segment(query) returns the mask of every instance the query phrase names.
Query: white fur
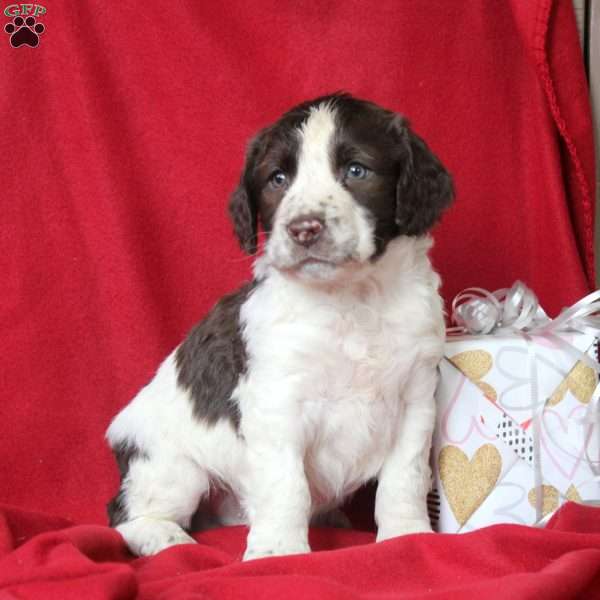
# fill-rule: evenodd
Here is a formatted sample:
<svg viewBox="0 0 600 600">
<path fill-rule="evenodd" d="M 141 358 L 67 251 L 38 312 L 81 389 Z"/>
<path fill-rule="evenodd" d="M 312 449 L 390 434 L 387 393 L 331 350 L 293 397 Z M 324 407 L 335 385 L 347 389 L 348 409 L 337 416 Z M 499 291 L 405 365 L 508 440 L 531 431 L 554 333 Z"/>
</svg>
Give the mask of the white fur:
<svg viewBox="0 0 600 600">
<path fill-rule="evenodd" d="M 375 508 L 380 540 L 408 532 L 429 530 L 425 499 L 430 480 L 428 457 L 434 418 L 433 393 L 437 379 L 436 366 L 442 355 L 444 329 L 438 279 L 427 257 L 431 239 L 400 237 L 389 243 L 385 253 L 376 261 L 367 260 L 373 254 L 372 223 L 330 172 L 326 151 L 335 127 L 333 114 L 327 107 L 315 111 L 304 127 L 298 174 L 276 214 L 273 233 L 254 271 L 260 282 L 240 310 L 249 368 L 231 396 L 241 410 L 240 432 L 225 420 L 210 426 L 192 416 L 192 402 L 178 385 L 173 354 L 166 359 L 149 385 L 116 417 L 106 434 L 112 446 L 132 441 L 146 456 L 132 462 L 124 486 L 129 522 L 117 526 L 134 552 L 149 555 L 173 544 L 193 541 L 184 532 L 199 501 L 215 486 L 229 491 L 220 511 L 225 523 L 245 522 L 251 525 L 245 559 L 309 551 L 307 533 L 309 518 L 341 503 L 345 497 L 374 476 L 380 479 Z M 289 219 L 318 207 L 328 197 L 328 210 L 340 220 L 333 240 L 351 256 L 337 264 L 323 266 L 301 276 L 285 267 L 292 265 L 292 245 L 284 230 Z"/>
</svg>

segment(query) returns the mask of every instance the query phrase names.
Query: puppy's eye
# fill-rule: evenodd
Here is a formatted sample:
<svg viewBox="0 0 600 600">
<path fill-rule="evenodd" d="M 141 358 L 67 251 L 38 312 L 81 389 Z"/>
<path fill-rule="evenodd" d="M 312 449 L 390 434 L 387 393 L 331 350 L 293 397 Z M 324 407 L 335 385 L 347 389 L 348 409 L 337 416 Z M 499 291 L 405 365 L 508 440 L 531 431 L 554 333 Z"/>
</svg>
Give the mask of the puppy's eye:
<svg viewBox="0 0 600 600">
<path fill-rule="evenodd" d="M 272 186 L 276 188 L 280 188 L 286 186 L 288 181 L 287 176 L 281 169 L 277 169 L 270 175 L 269 181 Z"/>
<path fill-rule="evenodd" d="M 354 162 L 349 164 L 346 170 L 346 177 L 352 179 L 365 179 L 370 171 L 368 168 L 361 164 L 356 162 Z"/>
</svg>

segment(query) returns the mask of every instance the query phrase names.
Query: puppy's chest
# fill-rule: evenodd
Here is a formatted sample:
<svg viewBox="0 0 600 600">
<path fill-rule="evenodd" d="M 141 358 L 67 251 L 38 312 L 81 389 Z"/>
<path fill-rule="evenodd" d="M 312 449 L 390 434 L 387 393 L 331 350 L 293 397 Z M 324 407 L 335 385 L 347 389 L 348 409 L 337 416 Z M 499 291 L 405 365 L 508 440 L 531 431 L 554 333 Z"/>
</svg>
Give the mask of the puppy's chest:
<svg viewBox="0 0 600 600">
<path fill-rule="evenodd" d="M 385 400 L 390 390 L 402 376 L 402 363 L 401 356 L 406 350 L 402 341 L 402 332 L 385 315 L 368 306 L 358 306 L 329 315 L 320 326 L 315 323 L 315 333 L 320 339 L 310 346 L 305 357 L 306 369 L 314 372 L 313 378 L 315 397 L 323 400 L 330 409 L 339 402 L 349 405 L 362 405 Z"/>
<path fill-rule="evenodd" d="M 246 400 L 242 399 L 242 422 L 247 418 L 280 422 L 280 415 L 287 415 L 287 439 L 301 439 L 305 450 L 305 466 L 315 503 L 325 504 L 350 492 L 378 473 L 394 441 L 401 412 L 401 392 L 416 357 L 416 333 L 404 317 L 402 302 L 397 295 L 392 301 L 380 296 L 374 300 L 354 297 L 319 298 L 298 296 L 284 298 L 278 294 L 269 294 L 267 287 L 253 296 L 245 309 L 245 336 L 249 359 Z"/>
<path fill-rule="evenodd" d="M 401 407 L 401 391 L 410 363 L 410 352 L 403 332 L 385 313 L 364 306 L 342 312 L 323 329 L 322 334 L 327 351 L 311 357 L 311 365 L 318 365 L 313 379 L 305 380 L 301 409 L 307 444 L 306 467 L 314 498 L 325 504 L 333 498 L 345 495 L 367 480 L 376 476 L 396 436 Z"/>
<path fill-rule="evenodd" d="M 349 298 L 328 301 L 310 298 L 310 301 L 281 303 L 275 308 L 261 307 L 261 313 L 269 313 L 263 321 L 260 314 L 254 315 L 255 326 L 249 323 L 247 341 L 252 363 L 260 372 L 270 368 L 274 377 L 291 377 L 297 383 L 310 383 L 311 396 L 326 396 L 332 399 L 349 390 L 380 390 L 392 378 L 402 376 L 399 371 L 412 344 L 407 324 L 402 322 L 401 310 L 384 302 L 372 305 Z"/>
<path fill-rule="evenodd" d="M 397 305 L 380 299 L 378 303 L 368 303 L 352 297 L 328 301 L 310 299 L 272 306 L 268 318 L 261 322 L 259 313 L 254 315 L 257 327 L 249 326 L 248 340 L 251 363 L 250 377 L 269 373 L 269 382 L 278 381 L 279 404 L 290 403 L 303 424 L 307 434 L 319 447 L 348 443 L 341 438 L 353 435 L 360 451 L 368 452 L 375 430 L 379 434 L 397 420 L 401 387 L 411 366 L 415 343 Z M 266 303 L 257 303 L 264 315 L 268 309 Z"/>
</svg>

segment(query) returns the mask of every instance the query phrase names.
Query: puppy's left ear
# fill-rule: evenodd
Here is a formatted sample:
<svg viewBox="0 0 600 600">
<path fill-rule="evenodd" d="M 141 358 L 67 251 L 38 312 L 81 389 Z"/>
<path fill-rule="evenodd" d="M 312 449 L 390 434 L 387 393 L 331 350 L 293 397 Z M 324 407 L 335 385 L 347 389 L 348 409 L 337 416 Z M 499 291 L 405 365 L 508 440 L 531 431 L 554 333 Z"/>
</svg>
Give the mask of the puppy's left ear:
<svg viewBox="0 0 600 600">
<path fill-rule="evenodd" d="M 425 234 L 440 218 L 445 208 L 449 206 L 454 197 L 454 189 L 451 177 L 440 161 L 430 150 L 424 141 L 414 133 L 403 119 L 398 119 L 395 125 L 399 130 L 402 140 L 404 157 L 402 161 L 404 165 L 396 187 L 396 223 L 399 228 L 399 232 L 404 235 L 417 236 Z"/>
</svg>

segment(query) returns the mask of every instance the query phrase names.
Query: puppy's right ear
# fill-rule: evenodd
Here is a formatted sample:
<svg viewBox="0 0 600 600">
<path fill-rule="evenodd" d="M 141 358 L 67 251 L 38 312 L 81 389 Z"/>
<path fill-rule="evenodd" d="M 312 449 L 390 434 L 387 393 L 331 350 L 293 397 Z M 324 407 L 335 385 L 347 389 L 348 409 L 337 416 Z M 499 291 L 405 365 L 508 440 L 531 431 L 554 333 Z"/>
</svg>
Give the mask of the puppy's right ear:
<svg viewBox="0 0 600 600">
<path fill-rule="evenodd" d="M 229 214 L 234 226 L 234 231 L 242 248 L 246 253 L 252 255 L 257 253 L 257 236 L 258 232 L 257 211 L 256 204 L 253 200 L 244 176 L 243 175 L 238 187 L 231 196 L 229 204 Z"/>
<path fill-rule="evenodd" d="M 253 138 L 248 147 L 245 160 L 244 170 L 237 188 L 231 196 L 229 204 L 229 214 L 234 226 L 234 231 L 243 250 L 250 255 L 256 254 L 258 243 L 258 201 L 253 185 L 257 165 L 266 151 L 268 137 L 270 129 L 266 128 Z"/>
</svg>

